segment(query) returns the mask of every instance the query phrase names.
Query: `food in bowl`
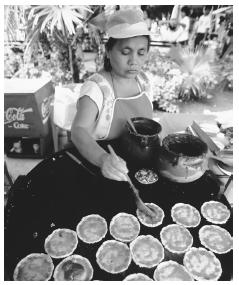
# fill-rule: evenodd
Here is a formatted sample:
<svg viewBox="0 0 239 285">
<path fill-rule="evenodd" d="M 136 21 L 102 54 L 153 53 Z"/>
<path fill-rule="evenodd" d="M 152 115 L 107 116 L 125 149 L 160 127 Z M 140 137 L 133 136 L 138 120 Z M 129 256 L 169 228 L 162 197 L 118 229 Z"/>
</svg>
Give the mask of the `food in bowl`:
<svg viewBox="0 0 239 285">
<path fill-rule="evenodd" d="M 145 205 L 155 214 L 152 216 L 150 216 L 146 213 L 138 209 L 136 211 L 137 216 L 140 222 L 144 225 L 148 227 L 156 227 L 162 224 L 164 217 L 164 211 L 157 205 L 153 203 L 145 203 Z"/>
<path fill-rule="evenodd" d="M 154 237 L 150 235 L 140 235 L 134 240 L 130 243 L 130 249 L 134 262 L 141 267 L 151 268 L 156 266 L 163 260 L 164 256 L 164 250 L 162 245 L 159 240 Z"/>
<path fill-rule="evenodd" d="M 68 257 L 64 259 L 56 266 L 53 277 L 55 281 L 88 281 L 92 279 L 93 275 L 93 269 L 91 264 L 88 259 L 80 255 L 75 254 Z"/>
<path fill-rule="evenodd" d="M 208 148 L 206 144 L 199 138 L 189 134 L 178 134 L 171 134 L 165 137 L 162 142 L 162 147 L 161 152 L 159 156 L 158 162 L 158 166 L 160 174 L 170 180 L 180 183 L 186 183 L 194 181 L 200 178 L 205 172 L 207 168 L 207 158 Z"/>
<path fill-rule="evenodd" d="M 172 253 L 180 254 L 184 253 L 190 249 L 193 243 L 193 238 L 191 234 L 188 229 L 187 229 L 183 226 L 176 224 L 171 224 L 162 228 L 160 235 L 161 241 L 165 248 Z"/>
<path fill-rule="evenodd" d="M 227 222 L 230 217 L 230 211 L 227 207 L 227 206 L 220 202 L 211 200 L 213 201 L 210 201 L 204 202 L 202 206 L 201 207 L 201 213 L 204 218 L 208 221 L 215 224 L 223 224 Z"/>
<path fill-rule="evenodd" d="M 96 255 L 96 260 L 100 268 L 105 271 L 110 273 L 115 274 L 123 272 L 127 270 L 131 262 L 131 255 L 129 247 L 124 243 L 119 241 L 112 240 L 108 240 L 104 242 L 103 242 L 101 246 L 98 248 Z"/>
<path fill-rule="evenodd" d="M 187 253 L 186 251 L 183 261 L 183 263 L 186 268 L 193 277 L 196 280 L 201 281 L 199 280 L 206 281 L 217 281 L 220 277 L 222 273 L 222 268 L 221 264 L 219 260 L 215 255 L 215 254 L 210 251 L 209 251 L 204 248 L 198 248 L 192 247 Z"/>
<path fill-rule="evenodd" d="M 193 281 L 193 279 L 191 275 L 189 273 L 184 266 L 175 261 L 169 260 L 170 261 L 165 261 L 160 263 L 155 270 L 153 276 L 155 281 Z"/>
<path fill-rule="evenodd" d="M 220 254 L 224 254 L 232 250 L 233 246 L 233 241 L 231 236 L 229 232 L 225 229 L 221 227 L 214 225 L 206 225 L 199 229 L 199 238 L 202 245 L 215 253 Z"/>
<path fill-rule="evenodd" d="M 143 184 L 151 184 L 155 183 L 158 179 L 158 176 L 154 171 L 150 169 L 144 169 L 146 168 L 138 170 L 135 174 L 135 179 L 136 177 L 137 181 Z"/>
<path fill-rule="evenodd" d="M 140 231 L 140 225 L 137 219 L 134 215 L 126 213 L 119 213 L 113 217 L 110 223 L 110 234 L 117 240 L 124 242 L 129 242 L 135 239 L 138 235 Z"/>
<path fill-rule="evenodd" d="M 201 218 L 199 211 L 196 208 L 189 204 L 182 203 L 178 203 L 174 205 L 171 210 L 171 216 L 174 222 L 185 227 L 196 227 L 200 224 Z"/>
<path fill-rule="evenodd" d="M 13 276 L 14 281 L 47 281 L 51 278 L 54 268 L 53 262 L 50 256 L 46 254 L 42 253 L 33 253 L 28 255 L 19 261 L 15 268 Z"/>
<path fill-rule="evenodd" d="M 97 214 L 92 214 L 87 216 L 83 217 L 76 227 L 76 231 L 79 238 L 80 239 L 86 243 L 92 244 L 101 241 L 105 236 L 107 232 L 107 223 L 105 219 L 99 215 Z"/>
<path fill-rule="evenodd" d="M 134 273 L 129 275 L 122 281 L 153 281 L 152 279 L 145 274 L 141 273 Z"/>
<path fill-rule="evenodd" d="M 63 258 L 68 256 L 72 254 L 76 248 L 78 243 L 78 240 L 76 232 L 72 230 L 64 228 L 60 229 L 57 229 L 52 232 L 45 240 L 44 246 L 46 253 L 48 253 L 51 257 L 56 258 Z"/>
</svg>

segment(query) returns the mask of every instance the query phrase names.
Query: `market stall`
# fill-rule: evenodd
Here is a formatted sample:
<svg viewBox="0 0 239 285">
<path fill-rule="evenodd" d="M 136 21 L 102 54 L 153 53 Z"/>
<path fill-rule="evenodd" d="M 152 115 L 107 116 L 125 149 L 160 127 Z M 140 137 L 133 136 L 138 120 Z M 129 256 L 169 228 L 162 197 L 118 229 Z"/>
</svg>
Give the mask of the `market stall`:
<svg viewBox="0 0 239 285">
<path fill-rule="evenodd" d="M 84 216 L 98 214 L 106 220 L 108 229 L 104 238 L 97 242 L 90 244 L 79 239 L 74 253 L 87 258 L 91 263 L 93 270 L 92 280 L 124 280 L 129 274 L 142 273 L 153 279 L 155 267 L 141 267 L 132 260 L 126 270 L 115 274 L 108 272 L 100 267 L 96 257 L 99 248 L 103 242 L 114 239 L 109 229 L 109 225 L 115 215 L 122 213 L 127 213 L 136 216 L 136 207 L 134 196 L 127 183 L 109 180 L 102 177 L 98 169 L 83 160 L 83 167 L 72 157 L 81 158 L 74 147 L 57 153 L 43 161 L 26 176 L 19 177 L 11 189 L 5 215 L 5 261 L 6 277 L 12 280 L 15 267 L 20 260 L 31 253 L 44 253 L 44 243 L 47 236 L 57 229 L 64 228 L 75 231 L 78 224 Z M 157 168 L 152 167 L 153 171 L 158 175 L 158 180 L 151 184 L 142 184 L 135 177 L 135 173 L 139 170 L 137 165 L 131 165 L 129 175 L 137 188 L 143 201 L 147 203 L 153 203 L 159 206 L 164 212 L 164 218 L 161 224 L 155 227 L 147 227 L 141 223 L 139 235 L 150 235 L 159 240 L 163 228 L 174 223 L 171 213 L 172 207 L 177 203 L 186 203 L 194 207 L 200 212 L 201 218 L 199 225 L 188 229 L 193 237 L 192 247 L 204 247 L 199 237 L 199 231 L 203 226 L 212 224 L 204 218 L 201 212 L 202 205 L 209 201 L 216 201 L 221 203 L 230 211 L 230 217 L 220 226 L 232 235 L 233 216 L 231 207 L 224 195 L 219 197 L 220 184 L 217 176 L 209 169 L 197 180 L 187 183 L 179 183 L 171 181 L 165 177 L 161 176 Z M 219 280 L 232 280 L 233 254 L 230 250 L 222 254 L 215 254 L 220 263 L 222 270 Z M 173 260 L 183 265 L 184 254 L 173 253 L 164 248 L 164 261 Z M 103 147 L 107 148 L 109 142 L 116 152 L 118 152 L 118 141 L 102 142 Z M 179 131 L 183 125 L 184 131 L 189 121 L 184 119 L 184 124 L 180 125 L 178 129 L 172 132 Z M 171 133 L 170 129 L 166 130 L 166 121 L 162 120 L 163 129 L 165 133 Z M 55 267 L 62 259 L 52 259 Z M 124 243 L 129 245 L 129 241 Z"/>
</svg>

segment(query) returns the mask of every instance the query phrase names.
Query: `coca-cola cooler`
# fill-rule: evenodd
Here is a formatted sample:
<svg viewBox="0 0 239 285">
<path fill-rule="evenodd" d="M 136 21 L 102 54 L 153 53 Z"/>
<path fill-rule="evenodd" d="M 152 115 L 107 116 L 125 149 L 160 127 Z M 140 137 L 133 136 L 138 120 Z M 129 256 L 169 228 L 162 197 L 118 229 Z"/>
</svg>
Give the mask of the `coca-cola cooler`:
<svg viewBox="0 0 239 285">
<path fill-rule="evenodd" d="M 52 111 L 51 104 L 54 94 L 54 89 L 51 80 L 47 79 L 21 79 L 4 79 L 4 134 L 5 152 L 9 157 L 34 158 L 42 158 L 46 157 L 54 151 L 53 144 L 52 132 L 50 116 Z"/>
</svg>

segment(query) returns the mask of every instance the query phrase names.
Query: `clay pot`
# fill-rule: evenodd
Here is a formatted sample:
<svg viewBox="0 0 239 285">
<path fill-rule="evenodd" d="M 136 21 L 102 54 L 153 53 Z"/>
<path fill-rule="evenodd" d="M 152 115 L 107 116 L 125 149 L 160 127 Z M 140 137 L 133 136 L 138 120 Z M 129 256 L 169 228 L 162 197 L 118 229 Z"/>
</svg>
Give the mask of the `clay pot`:
<svg viewBox="0 0 239 285">
<path fill-rule="evenodd" d="M 171 180 L 181 183 L 185 183 L 194 181 L 200 178 L 205 172 L 207 168 L 208 154 L 208 148 L 206 144 L 199 138 L 189 134 L 171 134 L 164 138 L 162 142 L 162 146 L 158 161 L 158 168 L 161 175 L 166 177 Z"/>
<path fill-rule="evenodd" d="M 138 167 L 153 167 L 156 162 L 156 158 L 159 152 L 161 140 L 160 137 L 160 133 L 162 129 L 161 125 L 154 120 L 142 117 L 136 117 L 131 119 L 132 122 L 137 132 L 136 134 L 128 122 L 127 122 L 125 127 L 125 131 L 121 137 L 121 146 L 123 150 L 126 161 L 132 163 Z"/>
</svg>

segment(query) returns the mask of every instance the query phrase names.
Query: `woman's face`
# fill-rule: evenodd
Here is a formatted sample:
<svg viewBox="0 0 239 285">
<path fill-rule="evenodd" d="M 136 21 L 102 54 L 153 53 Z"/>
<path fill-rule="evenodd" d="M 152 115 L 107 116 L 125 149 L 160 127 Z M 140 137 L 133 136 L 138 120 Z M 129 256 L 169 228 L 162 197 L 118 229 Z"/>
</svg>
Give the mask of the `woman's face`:
<svg viewBox="0 0 239 285">
<path fill-rule="evenodd" d="M 126 78 L 134 78 L 139 72 L 145 61 L 147 57 L 148 51 L 148 41 L 147 37 L 143 36 L 136 37 L 123 39 L 119 39 L 115 44 L 112 49 L 107 52 L 112 67 L 112 71 L 117 75 Z"/>
</svg>

